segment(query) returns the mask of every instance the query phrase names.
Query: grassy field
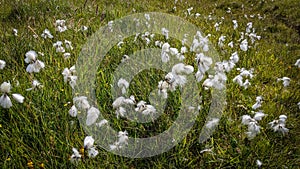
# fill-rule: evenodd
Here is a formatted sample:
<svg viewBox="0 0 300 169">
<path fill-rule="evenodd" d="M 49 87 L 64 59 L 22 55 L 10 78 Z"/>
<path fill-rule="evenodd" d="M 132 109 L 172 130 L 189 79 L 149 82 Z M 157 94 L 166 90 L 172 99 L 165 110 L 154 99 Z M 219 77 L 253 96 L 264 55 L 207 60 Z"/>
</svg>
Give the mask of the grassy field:
<svg viewBox="0 0 300 169">
<path fill-rule="evenodd" d="M 55 0 L 51 1 L 41 0 L 10 1 L 2 0 L 0 4 L 0 59 L 6 62 L 4 69 L 0 69 L 0 84 L 9 81 L 12 87 L 11 93 L 18 93 L 25 97 L 24 103 L 20 104 L 11 98 L 13 105 L 10 109 L 0 108 L 0 168 L 300 168 L 300 106 L 296 105 L 300 102 L 300 70 L 295 64 L 300 57 L 300 2 L 296 0 L 265 0 L 243 1 L 208 0 L 148 1 L 120 0 L 103 1 L 79 0 L 69 1 Z M 136 159 L 115 155 L 96 145 L 99 154 L 94 158 L 89 158 L 86 151 L 79 162 L 70 161 L 73 147 L 80 149 L 83 145 L 83 140 L 87 135 L 76 117 L 72 117 L 68 114 L 73 102 L 72 88 L 68 83 L 64 83 L 62 72 L 75 64 L 83 45 L 93 33 L 110 21 L 138 12 L 162 12 L 181 17 L 199 27 L 204 34 L 211 34 L 209 40 L 214 46 L 222 60 L 228 60 L 233 52 L 238 51 L 239 60 L 231 71 L 226 73 L 226 107 L 216 131 L 210 139 L 200 145 L 198 138 L 205 121 L 205 116 L 208 112 L 210 101 L 209 91 L 203 89 L 202 85 L 203 81 L 199 82 L 199 93 L 203 98 L 201 111 L 192 129 L 180 143 L 169 151 L 153 157 Z M 141 37 L 136 43 L 133 37 L 126 40 L 122 48 L 115 47 L 110 50 L 104 61 L 99 67 L 97 76 L 96 91 L 100 111 L 116 131 L 128 131 L 130 137 L 148 137 L 164 132 L 176 119 L 180 104 L 179 93 L 171 93 L 169 98 L 170 103 L 160 118 L 152 123 L 139 124 L 122 118 L 117 119 L 112 106 L 113 101 L 110 90 L 112 79 L 111 75 L 124 55 L 129 55 L 143 48 L 154 47 L 155 40 L 166 41 L 162 35 L 158 35 L 147 46 Z M 130 84 L 129 91 L 139 100 L 146 100 L 149 93 L 166 74 L 152 70 L 140 73 Z M 247 126 L 242 124 L 242 115 L 253 115 L 253 111 L 261 110 L 268 115 L 259 120 L 260 132 L 252 139 L 247 138 Z M 44 53 L 37 58 L 45 63 L 45 68 L 38 73 L 26 73 L 25 53 L 31 50 Z M 252 22 L 255 33 L 261 37 L 252 44 L 249 36 L 244 36 L 251 47 L 246 51 L 240 49 L 241 32 L 245 32 L 248 22 Z M 240 72 L 237 68 L 253 69 L 253 78 L 249 80 L 251 84 L 247 89 L 232 81 Z M 267 124 L 281 115 L 287 115 L 286 126 L 290 131 L 284 135 L 269 128 Z M 58 53 L 53 44 L 64 39 L 72 42 L 73 50 L 64 48 L 71 55 L 66 60 L 62 53 Z M 66 20 L 67 31 L 62 32 L 56 31 L 55 21 L 59 19 Z M 187 53 L 184 62 L 197 68 L 192 53 Z M 251 110 L 258 95 L 263 97 L 262 106 L 257 110 Z M 26 92 L 36 78 L 44 87 Z M 40 36 L 47 28 L 54 37 L 45 39 Z M 289 77 L 290 83 L 286 88 L 278 78 Z M 169 43 L 180 50 L 180 42 L 170 38 Z M 218 45 L 221 35 L 226 36 L 223 46 Z M 238 27 L 234 30 L 232 20 L 237 20 Z M 231 41 L 235 44 L 231 49 L 228 45 Z M 18 29 L 18 34 L 14 35 L 13 29 Z M 257 160 L 262 162 L 261 166 L 257 164 Z M 85 25 L 88 30 L 82 30 Z M 211 151 L 203 152 L 206 148 Z"/>
</svg>

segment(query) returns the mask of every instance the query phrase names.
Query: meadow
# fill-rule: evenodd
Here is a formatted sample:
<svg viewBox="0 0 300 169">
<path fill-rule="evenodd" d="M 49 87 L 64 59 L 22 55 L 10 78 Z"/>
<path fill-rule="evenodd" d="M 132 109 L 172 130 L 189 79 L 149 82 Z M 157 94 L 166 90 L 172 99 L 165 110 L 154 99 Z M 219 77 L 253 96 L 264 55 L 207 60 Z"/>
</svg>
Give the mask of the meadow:
<svg viewBox="0 0 300 169">
<path fill-rule="evenodd" d="M 298 0 L 244 0 L 238 1 L 212 0 L 181 0 L 151 1 L 119 0 L 103 1 L 81 0 L 66 1 L 60 0 L 15 0 L 11 1 L 4 0 L 0 2 L 0 86 L 0 168 L 300 168 L 300 12 Z M 142 32 L 138 35 L 127 38 L 111 48 L 97 69 L 96 79 L 93 84 L 97 103 L 79 96 L 88 96 L 89 93 L 76 93 L 76 88 L 82 76 L 76 74 L 75 65 L 86 43 L 100 27 L 108 26 L 113 33 L 113 21 L 132 14 L 158 12 L 177 16 L 201 28 L 202 36 L 198 36 L 199 40 L 208 40 L 220 57 L 220 62 L 212 64 L 209 56 L 205 56 L 195 48 L 200 46 L 202 51 L 208 51 L 199 43 L 193 42 L 194 48 L 181 49 L 186 44 L 179 39 L 168 37 L 168 30 L 162 29 L 161 35 Z M 106 150 L 97 143 L 101 137 L 89 136 L 79 120 L 85 109 L 89 115 L 86 122 L 93 126 L 104 127 L 109 124 L 118 134 L 116 143 L 107 143 L 113 151 L 127 145 L 128 137 L 146 138 L 160 134 L 172 125 L 178 116 L 182 101 L 179 88 L 186 85 L 185 76 L 174 72 L 196 75 L 198 81 L 196 95 L 202 96 L 199 113 L 192 128 L 178 144 L 167 152 L 146 158 L 132 158 L 120 156 Z M 113 79 L 112 75 L 120 63 L 136 52 L 149 48 L 155 48 L 162 50 L 161 55 L 163 62 L 167 62 L 168 57 L 177 59 L 185 65 L 169 73 L 152 69 L 138 73 L 132 81 Z M 166 96 L 168 103 L 163 113 L 154 121 L 143 123 L 133 122 L 123 117 L 125 113 L 122 104 L 135 104 L 137 113 L 146 114 L 156 113 L 152 106 L 139 101 L 150 102 L 148 97 L 151 91 L 159 87 L 161 95 Z M 211 92 L 217 88 L 226 89 L 226 105 L 221 117 L 206 122 L 212 98 Z M 128 98 L 119 104 L 113 98 L 114 94 L 111 90 L 112 83 L 118 80 L 120 89 L 133 95 L 135 99 Z M 202 127 L 216 128 L 215 132 L 205 142 L 198 142 Z M 100 113 L 108 121 L 92 121 L 97 119 Z M 210 74 L 209 69 L 215 70 L 216 74 Z M 92 104 L 98 104 L 98 108 L 94 109 Z"/>
</svg>

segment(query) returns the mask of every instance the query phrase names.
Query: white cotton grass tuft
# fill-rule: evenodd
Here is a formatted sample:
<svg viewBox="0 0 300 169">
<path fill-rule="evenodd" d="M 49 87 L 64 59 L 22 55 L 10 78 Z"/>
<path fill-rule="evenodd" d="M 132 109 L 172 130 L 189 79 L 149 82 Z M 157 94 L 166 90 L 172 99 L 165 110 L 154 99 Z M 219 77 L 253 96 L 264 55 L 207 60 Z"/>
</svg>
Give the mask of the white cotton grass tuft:
<svg viewBox="0 0 300 169">
<path fill-rule="evenodd" d="M 12 94 L 12 96 L 17 102 L 22 103 L 24 102 L 24 97 L 22 95 L 18 94 Z"/>
<path fill-rule="evenodd" d="M 84 148 L 87 149 L 92 148 L 94 144 L 94 140 L 95 141 L 92 136 L 86 136 L 84 140 Z"/>
<path fill-rule="evenodd" d="M 254 69 L 252 68 L 249 70 L 248 70 L 244 68 L 238 68 L 236 69 L 240 71 L 240 74 L 233 78 L 233 82 L 237 83 L 240 86 L 245 88 L 246 89 L 252 84 L 250 83 L 248 78 L 249 78 L 251 79 L 255 76 L 253 75 Z M 245 79 L 245 82 L 244 79 L 245 78 L 246 78 L 248 79 Z"/>
<path fill-rule="evenodd" d="M 261 107 L 261 105 L 263 101 L 263 100 L 262 96 L 257 96 L 256 98 L 256 102 L 252 107 L 253 110 L 255 110 Z"/>
<path fill-rule="evenodd" d="M 124 98 L 126 97 L 121 96 L 115 99 L 112 105 L 113 107 L 114 110 L 115 108 L 115 113 L 117 118 L 122 117 L 124 117 L 126 114 L 126 109 L 122 106 L 127 105 L 134 105 L 136 103 L 135 99 L 133 95 L 132 95 L 128 98 Z"/>
<path fill-rule="evenodd" d="M 18 30 L 14 28 L 12 31 L 13 31 L 14 36 L 18 36 Z"/>
<path fill-rule="evenodd" d="M 45 29 L 41 35 L 41 37 L 45 39 L 49 38 L 52 39 L 53 37 L 53 36 L 49 30 L 47 29 Z"/>
<path fill-rule="evenodd" d="M 147 103 L 145 101 L 142 101 L 138 102 L 136 106 L 135 111 L 143 114 L 144 115 L 148 115 L 156 113 L 156 111 L 155 107 L 149 104 L 145 104 Z"/>
<path fill-rule="evenodd" d="M 4 69 L 5 65 L 6 67 L 6 62 L 4 60 L 0 60 L 0 69 Z"/>
<path fill-rule="evenodd" d="M 64 53 L 65 52 L 65 48 L 61 45 L 63 45 L 63 42 L 62 41 L 58 41 L 54 43 L 53 46 L 54 47 L 56 48 L 56 52 L 59 53 Z"/>
<path fill-rule="evenodd" d="M 258 134 L 260 133 L 260 128 L 261 128 L 258 123 L 258 121 L 262 120 L 262 116 L 263 117 L 267 115 L 261 112 L 256 112 L 253 118 L 252 119 L 250 115 L 243 115 L 242 118 L 242 124 L 248 126 L 248 131 L 246 132 L 247 138 L 251 140 L 252 139 Z"/>
<path fill-rule="evenodd" d="M 129 86 L 128 80 L 127 82 L 125 79 L 121 78 L 119 79 L 117 84 L 120 89 L 121 87 L 122 93 L 123 94 L 125 94 L 127 89 Z"/>
<path fill-rule="evenodd" d="M 88 156 L 92 158 L 96 157 L 99 153 L 98 150 L 97 151 L 94 145 L 94 141 L 95 141 L 92 136 L 86 136 L 84 140 L 84 149 L 88 151 Z"/>
<path fill-rule="evenodd" d="M 274 132 L 278 132 L 282 134 L 283 135 L 287 134 L 289 131 L 289 129 L 285 127 L 286 123 L 287 117 L 286 115 L 280 115 L 278 120 L 273 120 L 272 122 L 268 123 L 271 129 L 273 129 Z"/>
<path fill-rule="evenodd" d="M 209 44 L 208 46 L 209 41 L 208 38 L 212 35 L 208 34 L 206 37 L 202 36 L 201 32 L 199 31 L 197 31 L 196 35 L 194 37 L 190 50 L 192 52 L 198 53 L 205 52 L 209 51 Z"/>
<path fill-rule="evenodd" d="M 65 83 L 69 82 L 69 84 L 72 88 L 73 90 L 76 85 L 77 77 L 78 76 L 75 76 L 76 71 L 75 66 L 74 64 L 73 66 L 69 68 L 65 68 L 62 73 L 64 80 Z"/>
<path fill-rule="evenodd" d="M 63 32 L 67 30 L 67 26 L 66 25 L 65 26 L 66 22 L 67 21 L 63 20 L 58 19 L 58 21 L 57 19 L 55 23 L 56 29 L 56 31 L 61 32 Z"/>
<path fill-rule="evenodd" d="M 0 98 L 0 106 L 2 106 L 4 108 L 8 108 L 12 107 L 12 103 L 10 97 L 8 95 L 11 91 L 11 84 L 8 82 L 3 82 L 0 87 L 0 91 L 3 93 L 1 97 Z M 19 103 L 23 103 L 24 101 L 24 97 L 22 95 L 18 94 L 12 94 L 13 99 L 17 101 Z"/>
<path fill-rule="evenodd" d="M 262 166 L 262 162 L 260 160 L 256 160 L 256 165 L 260 168 Z"/>
<path fill-rule="evenodd" d="M 163 97 L 165 100 L 168 96 L 167 90 L 168 92 L 169 84 L 165 81 L 161 80 L 160 82 L 159 80 L 158 87 L 158 94 L 163 96 Z"/>
<path fill-rule="evenodd" d="M 207 127 L 205 128 L 212 129 L 219 124 L 220 119 L 218 118 L 213 118 L 207 122 L 205 126 Z"/>
<path fill-rule="evenodd" d="M 73 103 L 76 107 L 78 109 L 82 111 L 87 111 L 90 107 L 90 105 L 88 101 L 86 96 L 78 96 L 73 98 Z"/>
<path fill-rule="evenodd" d="M 31 84 L 32 87 L 25 90 L 28 91 L 29 91 L 41 88 L 44 86 L 37 80 L 33 80 Z"/>
<path fill-rule="evenodd" d="M 190 65 L 186 65 L 183 63 L 178 63 L 173 66 L 171 72 L 167 73 L 167 74 L 164 79 L 158 82 L 158 94 L 161 95 L 165 100 L 168 96 L 168 90 L 173 91 L 175 91 L 177 87 L 183 87 L 187 81 L 186 79 L 186 75 L 194 72 L 194 67 Z M 149 106 L 148 110 L 153 109 L 150 111 L 154 111 L 154 109 L 153 108 Z"/>
<path fill-rule="evenodd" d="M 288 87 L 290 84 L 291 79 L 287 77 L 281 77 L 283 78 L 278 78 L 277 81 L 282 81 L 282 83 L 284 87 Z"/>
<path fill-rule="evenodd" d="M 225 84 L 227 80 L 227 77 L 225 73 L 224 72 L 220 72 L 218 71 L 214 74 L 216 75 L 209 75 L 207 79 L 203 82 L 202 86 L 206 87 L 207 88 L 213 88 L 219 90 L 223 89 L 225 88 Z"/>
<path fill-rule="evenodd" d="M 297 103 L 297 104 L 300 110 L 300 102 Z"/>
<path fill-rule="evenodd" d="M 32 51 L 28 51 L 25 55 L 26 59 L 25 57 L 25 62 L 29 64 L 26 69 L 27 72 L 31 73 L 35 72 L 36 73 L 38 72 L 45 67 L 45 64 L 41 61 L 37 59 L 38 55 L 35 51 L 31 50 Z"/>
<path fill-rule="evenodd" d="M 298 67 L 299 69 L 300 67 L 300 59 L 298 59 L 294 65 Z"/>
<path fill-rule="evenodd" d="M 167 63 L 170 59 L 169 50 L 170 52 L 170 45 L 168 43 L 164 43 L 162 46 L 161 58 L 163 63 Z"/>
<path fill-rule="evenodd" d="M 233 24 L 233 28 L 234 30 L 238 28 L 238 24 L 237 20 L 232 20 Z"/>
<path fill-rule="evenodd" d="M 80 161 L 82 156 L 77 149 L 73 147 L 72 149 L 73 153 L 70 158 L 71 163 L 72 162 L 76 162 Z"/>
<path fill-rule="evenodd" d="M 106 119 L 101 120 L 99 123 L 94 124 L 98 127 L 101 127 L 109 123 L 108 122 Z"/>
<path fill-rule="evenodd" d="M 95 123 L 97 120 L 100 114 L 100 112 L 97 108 L 93 107 L 91 107 L 87 112 L 86 125 L 89 126 Z"/>
<path fill-rule="evenodd" d="M 78 112 L 78 111 L 75 105 L 74 105 L 70 108 L 69 112 L 70 116 L 75 117 L 77 116 Z"/>
<path fill-rule="evenodd" d="M 64 42 L 67 49 L 73 50 L 72 42 L 67 40 L 64 41 Z"/>
<path fill-rule="evenodd" d="M 124 131 L 119 131 L 118 134 L 118 139 L 117 141 L 110 145 L 110 149 L 112 150 L 121 149 L 123 146 L 128 144 L 128 138 L 129 140 L 128 133 L 127 131 L 122 132 Z"/>
<path fill-rule="evenodd" d="M 211 57 L 206 56 L 202 53 L 198 53 L 200 54 L 196 54 L 196 58 L 195 59 L 197 63 L 198 69 L 198 70 L 195 75 L 198 82 L 200 82 L 203 78 L 205 74 L 206 71 L 208 71 L 213 62 Z"/>
<path fill-rule="evenodd" d="M 220 48 L 224 47 L 224 44 L 226 37 L 227 36 L 221 35 L 218 40 L 218 45 Z"/>
<path fill-rule="evenodd" d="M 169 37 L 169 30 L 165 29 L 167 28 L 162 28 L 161 33 L 162 31 L 162 33 L 165 37 L 166 41 Z"/>
<path fill-rule="evenodd" d="M 248 43 L 247 39 L 244 39 L 240 44 L 240 49 L 245 52 L 248 50 Z"/>
</svg>

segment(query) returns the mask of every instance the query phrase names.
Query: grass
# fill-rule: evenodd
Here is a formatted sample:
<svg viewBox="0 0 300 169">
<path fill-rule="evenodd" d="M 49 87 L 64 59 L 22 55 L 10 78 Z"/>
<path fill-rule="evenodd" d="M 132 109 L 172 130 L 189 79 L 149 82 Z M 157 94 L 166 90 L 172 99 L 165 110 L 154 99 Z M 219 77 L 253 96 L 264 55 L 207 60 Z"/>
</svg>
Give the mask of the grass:
<svg viewBox="0 0 300 169">
<path fill-rule="evenodd" d="M 5 68 L 0 71 L 0 82 L 10 81 L 13 87 L 13 93 L 20 93 L 26 98 L 23 104 L 13 103 L 13 107 L 9 109 L 0 108 L 0 168 L 28 168 L 28 162 L 32 161 L 35 169 L 42 164 L 47 168 L 257 168 L 256 159 L 263 162 L 262 168 L 300 168 L 300 136 L 299 109 L 297 105 L 300 100 L 300 78 L 299 69 L 293 65 L 300 56 L 300 38 L 299 29 L 300 19 L 299 1 L 295 0 L 279 1 L 227 1 L 223 0 L 209 1 L 178 1 L 174 10 L 174 1 L 136 1 L 132 0 L 120 1 L 115 0 L 103 2 L 76 0 L 69 2 L 58 0 L 51 1 L 41 0 L 19 1 L 0 1 L 0 26 L 1 52 L 0 59 L 5 60 L 7 64 Z M 69 158 L 72 153 L 72 147 L 81 148 L 86 134 L 76 118 L 72 118 L 67 112 L 72 105 L 72 90 L 69 85 L 64 83 L 61 73 L 65 67 L 70 67 L 74 65 L 83 45 L 92 34 L 108 22 L 133 13 L 133 9 L 137 12 L 163 12 L 182 17 L 201 28 L 205 34 L 212 34 L 210 40 L 220 54 L 222 59 L 228 59 L 233 51 L 238 50 L 240 59 L 236 67 L 254 68 L 255 77 L 251 81 L 251 86 L 246 90 L 231 81 L 239 73 L 235 69 L 227 74 L 227 106 L 217 130 L 209 141 L 199 144 L 198 138 L 209 107 L 209 93 L 199 88 L 199 92 L 203 97 L 203 109 L 189 134 L 175 147 L 169 151 L 153 157 L 138 159 L 133 159 L 115 155 L 98 146 L 99 154 L 94 160 L 87 157 L 77 164 L 70 162 Z M 167 129 L 176 118 L 180 101 L 176 92 L 168 100 L 172 103 L 158 120 L 152 123 L 141 124 L 127 121 L 123 119 L 116 119 L 111 105 L 113 101 L 110 92 L 111 74 L 116 67 L 123 54 L 130 54 L 147 47 L 141 39 L 138 44 L 132 43 L 130 37 L 126 42 L 126 47 L 121 49 L 113 48 L 105 58 L 105 63 L 98 68 L 96 93 L 101 111 L 115 130 L 127 130 L 130 136 L 136 136 L 141 137 L 155 135 Z M 263 95 L 264 102 L 261 109 L 268 115 L 259 123 L 263 127 L 260 134 L 252 140 L 247 139 L 245 132 L 247 128 L 241 124 L 241 115 L 251 114 L 251 107 L 254 103 L 257 95 Z M 226 35 L 225 45 L 232 40 L 237 41 L 240 32 L 245 30 L 246 24 L 251 21 L 261 39 L 256 42 L 254 47 L 246 52 L 240 51 L 237 47 L 233 49 L 226 46 L 221 50 L 217 45 L 220 35 Z M 164 73 L 153 70 L 142 72 L 136 77 L 129 90 L 138 98 L 146 100 L 151 88 L 155 86 Z M 26 73 L 25 54 L 29 49 L 46 54 L 38 57 L 46 64 L 46 68 L 39 73 L 33 74 Z M 282 114 L 288 115 L 287 126 L 291 131 L 285 136 L 275 133 L 266 127 L 268 122 L 278 118 Z M 53 44 L 58 40 L 70 40 L 74 47 L 70 59 L 63 59 L 62 54 L 56 53 Z M 69 30 L 62 33 L 55 32 L 54 24 L 56 19 L 66 19 Z M 32 91 L 24 91 L 31 86 L 32 79 L 38 79 L 43 85 L 43 89 Z M 40 35 L 47 27 L 53 35 L 54 39 L 33 38 L 34 34 Z M 285 88 L 276 79 L 285 76 L 291 78 L 291 85 Z M 187 16 L 185 13 L 189 7 L 193 7 L 192 13 L 200 13 L 201 17 Z M 239 27 L 236 31 L 232 29 L 232 19 L 238 20 Z M 214 24 L 221 21 L 220 31 L 215 31 Z M 206 148 L 212 148 L 213 153 L 199 153 Z M 250 18 L 251 14 L 259 14 L 266 19 L 260 20 L 257 16 Z M 89 26 L 86 32 L 79 31 L 82 25 Z M 19 30 L 18 36 L 14 36 L 12 32 L 13 27 Z M 192 63 L 193 56 L 188 56 L 187 61 Z M 212 16 L 212 20 L 207 19 L 208 14 Z M 231 8 L 232 13 L 227 13 L 228 8 Z M 172 44 L 179 44 L 175 40 Z"/>
</svg>

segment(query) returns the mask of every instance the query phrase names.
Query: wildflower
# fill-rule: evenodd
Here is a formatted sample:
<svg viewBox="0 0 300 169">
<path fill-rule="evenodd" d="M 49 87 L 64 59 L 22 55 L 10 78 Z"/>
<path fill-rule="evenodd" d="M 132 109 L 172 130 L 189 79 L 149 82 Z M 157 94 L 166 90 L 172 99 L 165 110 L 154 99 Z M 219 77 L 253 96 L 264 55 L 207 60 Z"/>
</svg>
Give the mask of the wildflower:
<svg viewBox="0 0 300 169">
<path fill-rule="evenodd" d="M 123 63 L 130 59 L 131 58 L 127 55 L 123 55 L 121 62 Z"/>
<path fill-rule="evenodd" d="M 95 147 L 91 147 L 93 148 L 88 149 L 88 156 L 92 158 L 96 157 L 99 153 L 98 150 L 97 151 Z"/>
<path fill-rule="evenodd" d="M 234 52 L 234 54 L 233 52 L 230 58 L 230 59 L 233 63 L 237 63 L 239 61 L 239 57 L 237 52 Z"/>
<path fill-rule="evenodd" d="M 286 123 L 287 116 L 285 115 L 280 115 L 279 118 L 279 120 L 273 120 L 272 122 L 268 123 L 270 127 L 271 128 L 272 128 L 274 132 L 279 132 L 283 134 L 284 135 L 289 132 L 289 131 L 290 130 L 285 127 Z"/>
<path fill-rule="evenodd" d="M 238 25 L 237 20 L 232 20 L 233 24 L 234 31 L 236 28 L 238 28 Z"/>
<path fill-rule="evenodd" d="M 32 84 L 32 87 L 25 90 L 28 91 L 40 88 L 41 87 L 43 87 L 39 81 L 35 80 L 33 80 L 31 86 Z"/>
<path fill-rule="evenodd" d="M 162 46 L 162 50 L 161 55 L 162 62 L 166 63 L 167 62 L 170 60 L 169 52 L 170 50 L 170 45 L 168 43 L 164 43 Z"/>
<path fill-rule="evenodd" d="M 211 120 L 206 123 L 206 127 L 209 129 L 211 129 L 218 125 L 220 119 L 216 118 L 212 118 Z"/>
<path fill-rule="evenodd" d="M 87 97 L 83 96 L 77 96 L 79 97 L 74 97 L 73 99 L 73 103 L 76 107 L 77 109 L 82 110 L 88 110 L 90 107 L 90 105 L 87 99 Z"/>
<path fill-rule="evenodd" d="M 121 87 L 122 93 L 123 94 L 125 94 L 128 87 L 129 87 L 129 83 L 125 80 L 126 79 L 120 78 L 117 84 L 120 89 Z"/>
<path fill-rule="evenodd" d="M 255 44 L 253 43 L 257 40 L 260 40 L 261 38 L 261 36 L 259 36 L 254 33 L 251 33 L 247 36 L 249 36 L 252 44 Z"/>
<path fill-rule="evenodd" d="M 225 40 L 226 36 L 221 35 L 218 41 L 218 44 L 221 49 L 224 45 L 224 43 L 223 43 Z"/>
<path fill-rule="evenodd" d="M 77 116 L 78 112 L 78 111 L 75 105 L 74 105 L 70 108 L 69 112 L 70 116 L 75 117 Z"/>
<path fill-rule="evenodd" d="M 256 163 L 259 168 L 262 166 L 262 162 L 259 160 L 257 160 Z"/>
<path fill-rule="evenodd" d="M 54 37 L 53 36 L 48 29 L 45 29 L 41 35 L 41 37 L 45 39 L 50 38 L 50 39 Z"/>
<path fill-rule="evenodd" d="M 191 15 L 191 11 L 193 10 L 193 7 L 191 7 L 187 9 L 188 15 Z"/>
<path fill-rule="evenodd" d="M 163 28 L 162 27 L 161 32 L 165 37 L 167 39 L 169 39 L 169 30 L 165 29 L 167 28 Z"/>
<path fill-rule="evenodd" d="M 203 51 L 206 52 L 209 50 L 208 41 L 209 43 L 208 38 L 208 37 L 212 36 L 209 34 L 205 37 L 203 37 L 200 31 L 197 31 L 196 35 L 194 37 L 193 42 L 191 46 L 190 51 L 197 53 L 199 53 Z"/>
<path fill-rule="evenodd" d="M 18 30 L 14 28 L 13 31 L 14 36 L 18 36 Z"/>
<path fill-rule="evenodd" d="M 299 69 L 300 67 L 300 59 L 298 59 L 295 64 L 295 67 L 296 65 Z"/>
<path fill-rule="evenodd" d="M 262 96 L 257 96 L 256 98 L 256 102 L 252 107 L 252 109 L 256 110 L 256 109 L 261 107 L 262 100 Z"/>
<path fill-rule="evenodd" d="M 122 148 L 123 146 L 128 144 L 128 132 L 126 131 L 122 132 L 124 131 L 119 131 L 118 134 L 118 142 L 117 140 L 114 144 L 110 145 L 110 149 L 113 150 Z"/>
<path fill-rule="evenodd" d="M 8 108 L 12 107 L 12 103 L 11 100 L 8 95 L 10 92 L 11 88 L 11 84 L 7 82 L 3 82 L 0 87 L 0 91 L 4 94 L 0 97 L 0 105 L 4 108 Z M 23 103 L 24 99 L 24 97 L 22 95 L 18 94 L 12 94 L 12 96 L 17 102 L 22 103 Z"/>
<path fill-rule="evenodd" d="M 72 44 L 71 41 L 65 40 L 65 44 L 67 49 L 73 50 Z"/>
<path fill-rule="evenodd" d="M 93 147 L 94 143 L 94 138 L 93 140 L 92 136 L 86 136 L 84 140 L 84 149 L 88 149 Z"/>
<path fill-rule="evenodd" d="M 151 105 L 145 103 L 147 102 L 144 101 L 140 101 L 137 105 L 137 107 L 135 109 L 136 112 L 139 112 L 145 115 L 147 115 L 151 114 L 156 113 L 156 109 Z"/>
<path fill-rule="evenodd" d="M 37 55 L 38 56 L 36 52 L 34 51 L 29 51 L 24 55 L 26 56 L 25 61 L 25 62 L 29 64 L 26 69 L 26 71 L 30 73 L 35 72 L 37 73 L 38 72 L 43 68 L 45 67 L 45 64 L 41 61 L 37 59 Z"/>
<path fill-rule="evenodd" d="M 260 121 L 265 115 L 265 114 L 261 112 L 257 112 L 252 119 L 251 116 L 247 115 L 243 115 L 242 118 L 242 124 L 247 125 L 248 127 L 248 132 L 247 130 L 246 134 L 249 139 L 253 139 L 256 135 L 260 133 L 260 126 L 258 125 L 258 121 Z"/>
<path fill-rule="evenodd" d="M 60 41 L 57 41 L 57 42 L 53 44 L 53 48 L 54 46 L 56 48 L 56 52 L 60 53 L 64 53 L 65 51 L 64 47 L 61 45 L 64 44 Z"/>
<path fill-rule="evenodd" d="M 220 31 L 220 26 L 219 28 L 220 24 L 216 22 L 214 26 L 216 31 Z"/>
<path fill-rule="evenodd" d="M 113 22 L 115 21 L 109 21 L 108 23 L 108 27 L 111 32 L 113 32 Z"/>
<path fill-rule="evenodd" d="M 63 55 L 64 59 L 66 59 L 70 58 L 71 54 L 67 52 L 68 53 L 64 53 Z"/>
<path fill-rule="evenodd" d="M 254 75 L 253 74 L 254 69 L 253 71 L 253 69 L 247 70 L 245 68 L 239 69 L 237 70 L 240 70 L 241 73 L 239 74 L 244 77 L 248 77 L 252 79 Z"/>
<path fill-rule="evenodd" d="M 67 30 L 67 26 L 65 24 L 66 21 L 64 20 L 56 20 L 55 24 L 56 28 L 56 31 L 61 32 L 63 32 Z"/>
<path fill-rule="evenodd" d="M 126 113 L 126 109 L 123 107 L 121 107 L 125 104 L 129 104 L 131 105 L 135 104 L 135 100 L 134 96 L 130 96 L 130 98 L 126 98 L 122 96 L 119 97 L 114 101 L 112 105 L 114 109 L 116 109 L 115 113 L 116 113 L 117 118 L 119 118 L 119 116 L 124 117 Z"/>
<path fill-rule="evenodd" d="M 7 63 L 3 60 L 0 60 L 0 69 L 4 69 L 4 68 L 6 64 Z"/>
<path fill-rule="evenodd" d="M 82 27 L 81 25 L 81 31 L 85 31 L 89 28 L 88 27 L 83 25 Z"/>
<path fill-rule="evenodd" d="M 159 95 L 163 95 L 163 99 L 164 97 L 166 99 L 168 96 L 167 91 L 169 87 L 169 84 L 165 81 L 159 81 L 158 86 L 158 93 Z"/>
<path fill-rule="evenodd" d="M 253 26 L 252 22 L 249 22 L 248 24 L 247 22 L 246 33 L 250 33 L 252 28 L 252 24 Z"/>
<path fill-rule="evenodd" d="M 98 124 L 97 122 L 96 125 L 97 127 L 101 127 L 108 123 L 109 122 L 105 119 L 101 120 Z"/>
<path fill-rule="evenodd" d="M 196 54 L 196 59 L 195 57 L 198 67 L 198 71 L 196 73 L 196 77 L 198 82 L 202 80 L 204 75 L 207 70 L 209 70 L 210 65 L 211 67 L 212 62 L 212 58 L 206 56 L 202 53 L 198 53 L 200 54 Z"/>
<path fill-rule="evenodd" d="M 71 163 L 72 162 L 76 162 L 81 160 L 81 155 L 77 149 L 76 148 L 72 148 L 73 153 L 70 158 Z"/>
<path fill-rule="evenodd" d="M 213 76 L 214 75 L 209 75 L 209 77 L 203 82 L 202 86 L 208 87 L 208 88 L 212 87 L 217 89 L 220 90 L 224 88 L 225 87 L 225 83 L 227 79 L 226 74 L 225 76 L 224 72 L 215 72 L 217 73 Z"/>
<path fill-rule="evenodd" d="M 228 43 L 228 46 L 231 48 L 235 47 L 234 46 L 234 45 L 233 41 L 232 41 Z"/>
<path fill-rule="evenodd" d="M 283 86 L 285 87 L 289 86 L 291 79 L 287 77 L 282 77 L 284 78 L 278 78 L 277 81 L 283 81 Z"/>
<path fill-rule="evenodd" d="M 246 79 L 242 86 L 246 89 L 251 85 L 251 84 L 248 79 Z"/>
<path fill-rule="evenodd" d="M 121 117 L 125 117 L 126 111 L 127 110 L 123 107 L 117 107 L 115 113 L 117 118 L 119 118 L 121 115 Z"/>
<path fill-rule="evenodd" d="M 179 63 L 175 65 L 172 67 L 172 73 L 175 74 L 191 74 L 194 70 L 193 66 L 189 65 L 186 65 L 182 63 Z"/>
<path fill-rule="evenodd" d="M 243 51 L 247 51 L 248 49 L 248 43 L 247 39 L 245 39 L 241 42 L 240 47 L 240 49 Z"/>
<path fill-rule="evenodd" d="M 75 84 L 76 86 L 77 76 L 73 75 L 76 73 L 75 66 L 74 64 L 70 69 L 66 68 L 63 70 L 62 74 L 64 78 L 64 82 L 67 83 L 68 81 L 70 85 L 74 90 Z"/>
<path fill-rule="evenodd" d="M 99 116 L 100 112 L 97 108 L 93 107 L 91 107 L 87 112 L 87 114 L 86 125 L 89 126 L 95 123 Z"/>
<path fill-rule="evenodd" d="M 240 85 L 241 86 L 243 86 L 244 82 L 243 84 L 243 77 L 241 75 L 237 75 L 237 76 L 233 78 L 233 82 L 234 82 Z"/>
</svg>

